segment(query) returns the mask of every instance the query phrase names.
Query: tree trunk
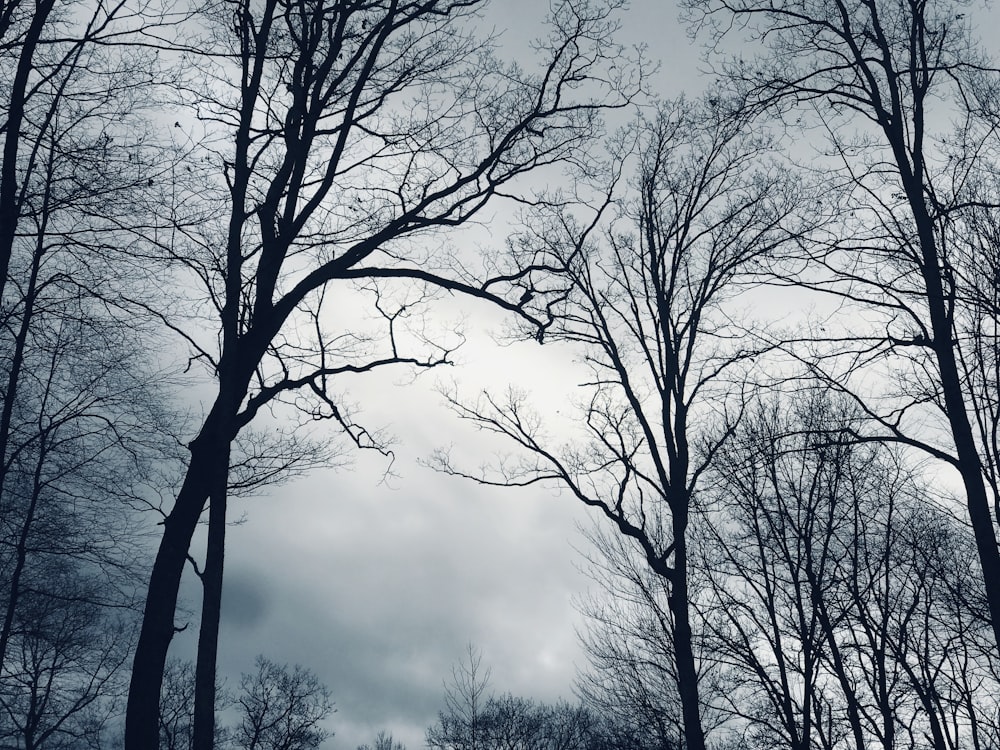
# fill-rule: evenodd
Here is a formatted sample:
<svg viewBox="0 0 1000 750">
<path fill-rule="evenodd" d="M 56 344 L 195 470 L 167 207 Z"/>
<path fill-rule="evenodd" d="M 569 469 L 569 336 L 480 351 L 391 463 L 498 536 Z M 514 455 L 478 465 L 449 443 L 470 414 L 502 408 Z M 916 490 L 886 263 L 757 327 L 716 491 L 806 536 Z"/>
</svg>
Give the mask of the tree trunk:
<svg viewBox="0 0 1000 750">
<path fill-rule="evenodd" d="M 7 121 L 1 124 L 6 134 L 0 167 L 0 299 L 5 288 L 20 211 L 19 206 L 17 177 L 18 155 L 20 149 L 21 127 L 25 114 L 28 97 L 27 93 L 30 75 L 34 69 L 33 55 L 39 44 L 44 27 L 55 4 L 54 0 L 44 0 L 35 5 L 34 14 L 24 37 L 17 66 L 9 92 Z"/>
<path fill-rule="evenodd" d="M 23 300 L 24 309 L 14 344 L 7 380 L 0 411 L 0 462 L 0 501 L 5 497 L 7 475 L 10 468 L 8 461 L 11 425 L 16 404 L 20 377 L 23 369 L 27 339 L 34 316 L 37 291 L 37 283 L 42 251 L 39 246 L 34 255 L 27 290 Z M 10 582 L 2 627 L 0 627 L 0 663 L 4 663 L 11 634 L 13 619 L 18 604 L 20 579 L 26 560 L 26 548 L 27 540 L 34 518 L 39 492 L 34 488 L 31 499 L 25 514 L 20 535 L 16 547 L 17 554 L 15 566 Z M 36 468 L 36 488 L 38 480 L 38 472 L 45 453 L 45 439 L 43 433 L 39 447 L 39 462 Z"/>
<path fill-rule="evenodd" d="M 213 468 L 228 455 L 228 441 L 219 443 L 218 431 L 211 428 L 220 420 L 210 415 L 200 435 L 190 446 L 192 456 L 185 478 L 172 510 L 164 522 L 164 531 L 151 573 L 142 624 L 136 648 L 127 703 L 124 750 L 149 750 L 158 747 L 160 692 L 168 649 L 175 632 L 174 619 L 179 588 L 191 541 L 210 491 Z"/>
<path fill-rule="evenodd" d="M 674 644 L 679 694 L 683 721 L 686 750 L 705 750 L 705 738 L 701 723 L 698 679 L 693 647 L 693 637 L 690 621 L 686 545 L 687 507 L 680 509 L 674 508 L 672 514 L 674 550 L 674 565 L 671 579 L 671 591 L 668 600 L 674 620 Z"/>
<path fill-rule="evenodd" d="M 47 437 L 44 432 L 40 437 L 38 458 L 36 463 L 30 500 L 25 512 L 15 547 L 15 562 L 6 593 L 6 603 L 2 628 L 0 632 L 0 664 L 5 664 L 8 647 L 13 630 L 13 625 L 20 598 L 20 587 L 28 556 L 28 542 L 36 517 L 38 502 L 41 496 L 42 488 L 41 474 L 47 451 Z"/>
<path fill-rule="evenodd" d="M 955 351 L 952 320 L 946 305 L 943 274 L 938 256 L 932 221 L 924 206 L 922 190 L 912 187 L 910 202 L 916 222 L 922 255 L 922 268 L 932 335 L 932 346 L 938 367 L 945 408 L 955 446 L 958 468 L 964 485 L 970 522 L 973 528 L 996 645 L 1000 651 L 1000 557 L 992 512 L 983 475 L 981 459 L 969 418 Z"/>
<path fill-rule="evenodd" d="M 216 672 L 224 564 L 224 554 L 229 456 L 227 444 L 226 456 L 220 459 L 215 471 L 209 509 L 208 536 L 205 566 L 202 573 L 203 599 L 196 665 L 193 732 L 192 750 L 213 750 L 215 737 Z"/>
</svg>

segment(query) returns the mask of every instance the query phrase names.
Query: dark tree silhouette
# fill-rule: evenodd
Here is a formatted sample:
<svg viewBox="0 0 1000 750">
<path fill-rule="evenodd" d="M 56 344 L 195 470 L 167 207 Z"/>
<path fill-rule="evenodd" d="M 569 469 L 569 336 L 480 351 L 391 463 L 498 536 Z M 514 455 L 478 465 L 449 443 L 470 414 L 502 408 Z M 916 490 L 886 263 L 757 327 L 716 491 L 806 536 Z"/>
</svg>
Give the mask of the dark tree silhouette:
<svg viewBox="0 0 1000 750">
<path fill-rule="evenodd" d="M 995 509 L 998 499 L 993 442 L 976 405 L 992 402 L 991 383 L 967 376 L 972 350 L 966 324 L 988 310 L 968 280 L 975 276 L 979 258 L 955 251 L 966 246 L 958 219 L 969 206 L 964 195 L 969 162 L 979 160 L 993 137 L 989 102 L 996 85 L 989 63 L 973 43 L 966 3 L 949 0 L 914 2 L 787 0 L 685 0 L 693 19 L 720 37 L 727 31 L 765 43 L 768 53 L 755 60 L 732 61 L 726 71 L 754 104 L 789 111 L 795 107 L 801 124 L 815 124 L 829 135 L 833 149 L 826 182 L 845 186 L 845 198 L 831 190 L 832 203 L 817 208 L 835 214 L 840 224 L 825 242 L 805 243 L 806 272 L 786 272 L 785 280 L 836 295 L 851 309 L 861 308 L 872 326 L 858 331 L 857 318 L 820 354 L 798 352 L 832 387 L 854 393 L 869 415 L 882 421 L 882 438 L 916 447 L 954 468 L 962 478 L 968 515 L 976 541 L 997 644 L 1000 649 L 1000 551 L 997 546 Z M 888 363 L 898 388 L 874 395 L 860 390 L 860 379 Z M 938 119 L 952 120 L 957 112 L 958 133 L 937 128 Z M 995 309 L 987 314 L 987 324 L 996 319 Z"/>
<path fill-rule="evenodd" d="M 427 728 L 426 745 L 435 750 L 584 750 L 597 746 L 598 724 L 592 713 L 582 706 L 574 706 L 562 701 L 550 705 L 507 693 L 499 694 L 488 693 L 490 670 L 483 667 L 481 653 L 470 645 L 462 662 L 453 668 L 451 681 L 445 685 L 445 705 L 438 715 L 437 721 Z"/>
<path fill-rule="evenodd" d="M 595 551 L 587 555 L 585 570 L 597 585 L 598 589 L 580 604 L 580 611 L 586 619 L 579 635 L 590 665 L 578 674 L 577 691 L 585 704 L 599 715 L 609 717 L 614 728 L 626 737 L 629 745 L 644 748 L 667 748 L 680 746 L 683 741 L 683 722 L 677 690 L 676 660 L 674 656 L 672 617 L 667 599 L 670 591 L 668 582 L 650 570 L 645 560 L 626 539 L 596 527 L 586 533 Z M 699 654 L 702 701 L 711 704 L 712 698 L 703 694 L 706 680 L 705 654 Z"/>
<path fill-rule="evenodd" d="M 703 564 L 715 593 L 706 609 L 709 653 L 728 670 L 729 690 L 719 694 L 753 743 L 799 747 L 892 748 L 925 736 L 936 749 L 956 747 L 974 737 L 987 742 L 996 705 L 991 689 L 989 631 L 982 589 L 974 572 L 975 553 L 952 518 L 933 500 L 933 493 L 895 447 L 850 439 L 866 433 L 865 420 L 853 401 L 817 387 L 782 393 L 757 405 L 715 461 L 701 524 Z"/>
<path fill-rule="evenodd" d="M 359 745 L 357 750 L 406 750 L 406 747 L 401 742 L 394 740 L 393 735 L 385 730 L 380 730 L 376 736 L 372 745 L 367 744 Z"/>
<path fill-rule="evenodd" d="M 3 733 L 25 747 L 60 747 L 99 742 L 105 721 L 121 708 L 123 667 L 132 639 L 141 531 L 133 509 L 149 505 L 146 484 L 170 461 L 169 428 L 150 384 L 154 378 L 142 354 L 142 324 L 114 304 L 120 292 L 136 280 L 120 252 L 145 215 L 139 181 L 147 147 L 136 137 L 149 96 L 141 92 L 154 79 L 155 57 L 134 44 L 139 34 L 165 31 L 167 19 L 146 4 L 12 1 L 0 7 L 0 138 L 4 144 L 0 164 L 0 680 L 3 684 Z"/>
<path fill-rule="evenodd" d="M 617 198 L 612 187 L 592 222 L 581 226 L 564 210 L 537 222 L 521 240 L 526 253 L 546 252 L 549 266 L 562 270 L 571 288 L 545 338 L 579 345 L 594 376 L 583 386 L 586 401 L 581 418 L 587 434 L 579 445 L 560 449 L 561 440 L 549 438 L 523 396 L 511 392 L 504 400 L 487 395 L 471 406 L 450 398 L 458 413 L 483 429 L 509 438 L 519 452 L 494 475 L 471 476 L 479 482 L 509 486 L 544 482 L 565 487 L 579 500 L 598 511 L 640 550 L 649 568 L 668 582 L 675 674 L 685 741 L 690 750 L 705 748 L 697 662 L 690 616 L 687 532 L 692 500 L 701 477 L 741 409 L 739 369 L 754 356 L 751 340 L 737 341 L 743 330 L 729 317 L 724 304 L 760 266 L 760 260 L 788 238 L 797 196 L 782 170 L 766 160 L 767 142 L 732 105 L 713 96 L 698 102 L 681 100 L 663 107 L 652 121 L 641 124 L 637 133 L 639 170 L 633 193 L 620 202 L 621 220 L 598 239 L 601 216 Z M 469 477 L 443 453 L 438 460 L 443 470 Z"/>
<path fill-rule="evenodd" d="M 170 188 L 173 231 L 159 237 L 146 262 L 167 257 L 179 284 L 195 282 L 205 295 L 192 305 L 190 327 L 178 299 L 156 313 L 181 334 L 214 379 L 215 396 L 193 441 L 184 480 L 166 520 L 149 584 L 130 688 L 125 738 L 127 750 L 146 750 L 156 743 L 158 698 L 168 646 L 173 636 L 177 592 L 195 529 L 207 504 L 209 511 L 195 716 L 195 746 L 203 750 L 212 744 L 214 671 L 222 574 L 227 489 L 234 442 L 262 410 L 290 403 L 312 420 L 333 420 L 358 447 L 385 447 L 355 421 L 334 390 L 339 376 L 395 365 L 430 367 L 447 362 L 451 343 L 430 341 L 417 317 L 428 296 L 443 290 L 483 299 L 515 314 L 532 316 L 518 300 L 528 288 L 544 303 L 547 290 L 537 287 L 538 263 L 495 264 L 480 273 L 432 251 L 434 230 L 464 224 L 493 198 L 507 194 L 531 199 L 516 183 L 527 172 L 581 157 L 580 147 L 595 133 L 602 108 L 627 104 L 638 82 L 610 79 L 606 69 L 619 52 L 611 43 L 614 3 L 578 2 L 554 4 L 549 34 L 538 51 L 540 73 L 500 62 L 472 33 L 477 0 L 354 2 L 339 0 L 248 0 L 209 7 L 197 21 L 205 30 L 188 55 L 203 80 L 185 90 L 190 113 L 206 125 L 201 147 Z M 383 327 L 369 336 L 362 324 L 371 313 Z M 540 328 L 549 322 L 543 315 L 531 317 Z M 204 336 L 206 316 L 214 322 Z"/>
<path fill-rule="evenodd" d="M 291 669 L 286 665 L 279 665 L 263 657 L 257 657 L 255 673 L 244 673 L 236 701 L 240 714 L 240 722 L 233 731 L 233 742 L 243 750 L 314 750 L 333 734 L 323 727 L 323 723 L 334 710 L 328 688 L 309 670 L 297 665 Z"/>
</svg>

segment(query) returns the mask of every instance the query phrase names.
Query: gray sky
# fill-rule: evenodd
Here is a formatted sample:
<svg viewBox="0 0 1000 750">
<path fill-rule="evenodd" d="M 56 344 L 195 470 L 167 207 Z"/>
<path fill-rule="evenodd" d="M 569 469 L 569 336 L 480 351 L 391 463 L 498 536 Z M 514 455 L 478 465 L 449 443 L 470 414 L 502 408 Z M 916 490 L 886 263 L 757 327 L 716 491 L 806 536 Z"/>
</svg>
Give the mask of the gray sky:
<svg viewBox="0 0 1000 750">
<path fill-rule="evenodd" d="M 469 641 L 479 647 L 492 668 L 495 689 L 545 700 L 572 699 L 572 680 L 584 660 L 573 629 L 581 622 L 572 601 L 587 589 L 588 579 L 578 569 L 581 540 L 576 526 L 590 523 L 585 509 L 571 498 L 540 490 L 488 489 L 423 468 L 416 461 L 450 440 L 481 442 L 447 411 L 435 389 L 440 375 L 431 371 L 412 384 L 399 384 L 403 370 L 358 380 L 350 394 L 364 406 L 371 424 L 390 424 L 397 438 L 396 479 L 380 482 L 387 462 L 376 454 L 355 454 L 352 467 L 320 471 L 271 491 L 267 497 L 234 502 L 232 516 L 246 510 L 246 522 L 229 531 L 219 670 L 235 688 L 241 671 L 249 671 L 258 652 L 275 661 L 307 665 L 330 687 L 338 710 L 328 725 L 337 733 L 326 747 L 351 750 L 385 727 L 412 749 L 423 747 L 423 732 L 442 704 L 442 684 Z M 463 381 L 462 389 L 471 395 L 479 383 L 533 382 L 532 395 L 544 404 L 579 380 L 564 350 L 530 344 L 501 348 L 481 334 L 459 356 L 465 363 L 443 374 Z M 196 624 L 179 636 L 175 654 L 194 653 Z M 199 591 L 190 585 L 188 599 L 193 603 Z M 482 443 L 482 459 L 489 458 L 489 447 Z M 498 374 L 492 379 L 475 376 L 490 371 Z M 478 317 L 497 322 L 487 310 Z"/>
<path fill-rule="evenodd" d="M 455 437 L 475 441 L 445 408 L 435 389 L 439 373 L 426 373 L 413 385 L 400 385 L 407 373 L 400 370 L 354 381 L 349 388 L 369 424 L 386 425 L 397 435 L 396 480 L 379 483 L 387 463 L 376 455 L 356 455 L 350 468 L 320 471 L 271 491 L 265 498 L 234 502 L 232 516 L 246 510 L 247 521 L 229 530 L 219 669 L 233 689 L 259 653 L 277 662 L 308 666 L 329 686 L 338 709 L 327 726 L 337 734 L 325 748 L 351 750 L 385 727 L 412 750 L 423 747 L 424 730 L 442 704 L 442 683 L 470 641 L 478 647 L 493 671 L 493 688 L 543 700 L 572 699 L 572 678 L 585 662 L 574 632 L 581 620 L 572 603 L 589 587 L 574 546 L 583 544 L 576 526 L 589 523 L 586 510 L 571 498 L 540 490 L 491 490 L 439 475 L 416 462 Z M 487 334 L 501 322 L 493 312 L 474 306 L 468 310 L 470 343 L 456 354 L 462 365 L 445 373 L 471 395 L 479 385 L 521 381 L 541 403 L 554 403 L 579 380 L 564 350 L 530 344 L 500 349 Z M 672 3 L 635 0 L 624 18 L 623 42 L 649 44 L 649 56 L 665 63 L 655 85 L 667 97 L 696 86 L 697 50 L 689 44 Z M 534 0 L 494 0 L 488 22 L 505 29 L 504 53 L 530 67 L 526 41 L 537 34 L 547 3 Z M 177 637 L 172 656 L 193 656 L 197 625 Z M 481 241 L 502 248 L 504 229 L 497 227 Z M 197 603 L 197 588 L 186 582 L 188 606 Z"/>
<path fill-rule="evenodd" d="M 396 435 L 396 480 L 380 482 L 387 463 L 376 455 L 357 455 L 349 468 L 323 471 L 271 491 L 267 497 L 234 503 L 234 515 L 245 509 L 248 521 L 229 532 L 219 669 L 234 689 L 259 652 L 276 662 L 307 665 L 329 686 L 338 709 L 328 726 L 337 734 L 325 747 L 331 750 L 352 750 L 384 727 L 413 750 L 423 747 L 423 732 L 442 704 L 442 683 L 471 641 L 493 670 L 493 688 L 543 700 L 572 699 L 573 677 L 586 664 L 574 631 L 582 622 L 572 603 L 587 591 L 589 579 L 575 567 L 583 562 L 573 547 L 584 545 L 576 526 L 589 524 L 590 515 L 574 499 L 540 490 L 491 490 L 437 474 L 417 463 L 435 448 L 454 441 L 474 455 L 480 446 L 486 461 L 489 449 L 448 413 L 434 387 L 442 375 L 455 379 L 470 396 L 481 386 L 520 382 L 537 402 L 555 406 L 580 378 L 564 350 L 530 344 L 500 348 L 487 335 L 502 322 L 495 312 L 472 305 L 467 309 L 469 344 L 457 353 L 458 367 L 425 374 L 408 386 L 404 370 L 355 380 L 348 389 L 370 425 L 387 425 Z M 699 51 L 678 22 L 675 3 L 635 0 L 623 18 L 622 42 L 647 44 L 649 57 L 663 64 L 651 87 L 665 98 L 698 91 Z M 506 29 L 503 52 L 530 68 L 526 41 L 542 31 L 540 23 L 548 3 L 537 0 L 494 0 L 487 23 Z M 177 637 L 176 656 L 193 655 L 196 626 Z M 502 248 L 505 229 L 496 226 L 478 242 Z M 194 601 L 195 587 L 188 584 L 189 603 Z"/>
</svg>

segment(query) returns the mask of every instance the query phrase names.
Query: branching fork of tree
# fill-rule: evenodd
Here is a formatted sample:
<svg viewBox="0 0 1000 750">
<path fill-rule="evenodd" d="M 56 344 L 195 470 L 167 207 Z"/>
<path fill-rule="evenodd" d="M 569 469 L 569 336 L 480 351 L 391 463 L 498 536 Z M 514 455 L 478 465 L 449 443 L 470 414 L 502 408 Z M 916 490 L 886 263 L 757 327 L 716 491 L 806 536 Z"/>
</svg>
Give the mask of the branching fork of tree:
<svg viewBox="0 0 1000 750">
<path fill-rule="evenodd" d="M 615 3 L 556 3 L 535 73 L 497 59 L 488 40 L 477 40 L 470 22 L 481 3 L 473 0 L 430 2 L 319 0 L 250 0 L 209 6 L 199 20 L 207 29 L 190 61 L 198 70 L 185 93 L 190 111 L 205 127 L 204 168 L 180 177 L 170 237 L 147 247 L 147 259 L 166 258 L 180 283 L 200 283 L 205 303 L 197 312 L 217 325 L 209 341 L 153 303 L 147 307 L 181 333 L 217 381 L 214 399 L 193 441 L 184 480 L 163 525 L 163 535 L 151 573 L 132 674 L 126 723 L 126 748 L 146 750 L 156 744 L 159 689 L 168 647 L 174 634 L 177 593 L 195 530 L 208 504 L 208 548 L 201 575 L 204 591 L 197 671 L 194 747 L 206 750 L 213 744 L 215 664 L 221 595 L 226 504 L 234 442 L 262 410 L 282 401 L 294 403 L 312 420 L 330 420 L 340 426 L 357 446 L 383 448 L 339 403 L 334 388 L 338 376 L 396 365 L 426 368 L 449 362 L 448 345 L 428 341 L 418 328 L 405 329 L 407 309 L 421 306 L 434 294 L 465 294 L 529 319 L 540 331 L 551 324 L 545 307 L 559 290 L 546 285 L 544 258 L 497 264 L 484 273 L 431 251 L 435 230 L 465 224 L 492 199 L 505 195 L 531 200 L 518 181 L 533 171 L 581 158 L 585 144 L 596 134 L 602 109 L 626 105 L 637 92 L 638 80 L 608 79 L 611 62 L 620 52 L 610 41 Z M 383 316 L 383 331 L 370 345 L 349 330 L 336 334 L 339 321 L 357 319 L 341 300 L 350 294 L 371 296 L 373 314 Z M 409 290 L 402 302 L 392 294 L 402 286 Z M 202 220 L 190 221 L 189 206 Z"/>
</svg>

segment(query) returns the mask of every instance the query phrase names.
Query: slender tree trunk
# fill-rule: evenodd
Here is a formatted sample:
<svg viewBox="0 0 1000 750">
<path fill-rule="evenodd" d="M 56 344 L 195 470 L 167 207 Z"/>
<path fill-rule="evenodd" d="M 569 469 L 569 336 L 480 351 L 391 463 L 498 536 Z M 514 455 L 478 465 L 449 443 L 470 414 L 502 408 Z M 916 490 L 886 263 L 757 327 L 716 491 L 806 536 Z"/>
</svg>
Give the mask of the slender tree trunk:
<svg viewBox="0 0 1000 750">
<path fill-rule="evenodd" d="M 17 171 L 22 125 L 26 112 L 28 82 L 34 66 L 34 53 L 38 46 L 44 28 L 56 0 L 42 0 L 35 4 L 33 16 L 25 35 L 11 85 L 8 102 L 8 115 L 3 127 L 5 138 L 0 167 L 0 300 L 5 289 L 19 215 Z"/>
<path fill-rule="evenodd" d="M 0 461 L 4 462 L 0 468 L 0 500 L 6 496 L 6 481 L 10 467 L 8 460 L 11 424 L 16 403 L 20 376 L 24 366 L 24 359 L 27 339 L 34 316 L 39 266 L 42 254 L 40 246 L 34 256 L 19 329 L 15 339 L 0 415 Z M 34 517 L 38 496 L 38 492 L 33 492 L 29 506 L 26 512 L 17 546 L 17 558 L 7 594 L 7 602 L 0 634 L 0 663 L 4 663 L 11 633 L 13 620 L 19 597 L 19 583 L 26 559 L 26 543 Z M 39 447 L 39 468 L 45 451 L 45 437 L 41 435 Z"/>
<path fill-rule="evenodd" d="M 668 600 L 674 620 L 674 644 L 679 694 L 683 721 L 686 750 L 705 750 L 705 738 L 701 723 L 698 679 L 693 646 L 693 636 L 690 621 L 690 613 L 686 546 L 687 506 L 682 509 L 673 508 L 672 519 L 674 550 L 674 565 L 671 579 L 671 591 Z"/>
<path fill-rule="evenodd" d="M 932 346 L 938 367 L 944 403 L 955 446 L 958 466 L 965 490 L 969 516 L 981 565 L 995 643 L 1000 651 L 1000 552 L 998 548 L 993 516 L 983 474 L 981 459 L 969 417 L 954 347 L 952 318 L 949 312 L 945 296 L 943 275 L 938 256 L 932 221 L 923 203 L 922 190 L 917 197 L 910 200 L 916 222 L 922 255 L 922 267 L 932 334 Z"/>
<path fill-rule="evenodd" d="M 210 501 L 206 560 L 202 575 L 203 599 L 196 665 L 193 734 L 192 750 L 213 750 L 215 738 L 216 681 L 218 638 L 220 625 L 224 559 L 229 454 L 228 445 L 226 454 L 215 467 L 215 473 Z"/>
<path fill-rule="evenodd" d="M 865 750 L 864 732 L 861 723 L 859 706 L 853 684 L 845 665 L 839 644 L 837 643 L 835 630 L 832 625 L 822 592 L 819 590 L 820 580 L 810 581 L 814 607 L 816 607 L 818 618 L 825 642 L 831 656 L 833 670 L 837 678 L 845 697 L 846 710 L 856 750 Z M 886 745 L 887 750 L 891 750 L 891 745 Z"/>
<path fill-rule="evenodd" d="M 40 437 L 36 464 L 33 479 L 31 497 L 23 519 L 15 548 L 15 562 L 6 596 L 7 600 L 2 628 L 0 632 L 0 664 L 5 663 L 6 655 L 13 629 L 13 625 L 19 602 L 22 578 L 28 557 L 28 542 L 36 517 L 38 502 L 41 496 L 42 479 L 41 474 L 48 448 L 47 443 L 47 435 L 43 433 Z"/>
</svg>

